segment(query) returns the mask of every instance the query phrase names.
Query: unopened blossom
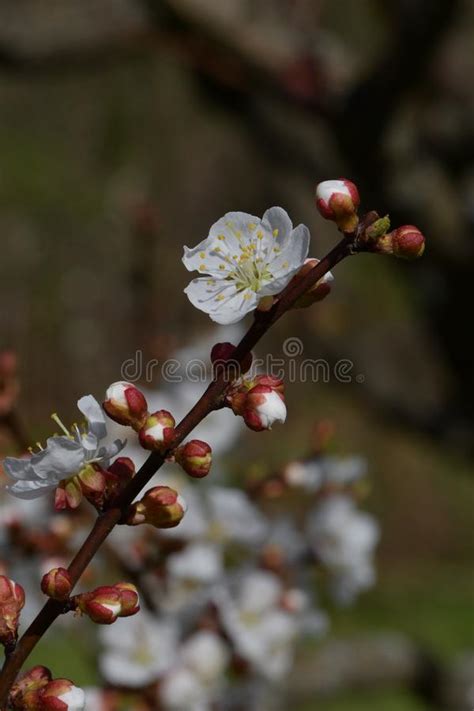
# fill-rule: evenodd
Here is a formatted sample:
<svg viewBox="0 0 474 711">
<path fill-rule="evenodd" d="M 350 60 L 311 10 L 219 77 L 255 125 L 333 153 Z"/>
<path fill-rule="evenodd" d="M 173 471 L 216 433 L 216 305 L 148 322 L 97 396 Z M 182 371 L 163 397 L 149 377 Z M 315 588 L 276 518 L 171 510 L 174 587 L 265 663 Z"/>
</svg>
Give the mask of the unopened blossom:
<svg viewBox="0 0 474 711">
<path fill-rule="evenodd" d="M 187 505 L 184 499 L 174 490 L 166 486 L 157 486 L 147 491 L 141 500 L 133 504 L 129 509 L 127 515 L 127 524 L 133 526 L 147 523 L 158 528 L 172 528 L 178 525 L 183 518 L 187 510 Z"/>
<path fill-rule="evenodd" d="M 47 440 L 46 447 L 26 458 L 6 458 L 4 462 L 5 472 L 14 483 L 8 485 L 7 490 L 13 495 L 20 498 L 31 499 L 44 495 L 54 490 L 63 482 L 68 483 L 77 476 L 80 478 L 82 473 L 87 474 L 95 464 L 107 468 L 109 462 L 124 446 L 125 442 L 118 439 L 108 445 L 101 445 L 101 441 L 105 439 L 107 431 L 104 415 L 99 403 L 90 395 L 81 398 L 77 404 L 79 409 L 86 418 L 87 426 L 83 431 L 75 424 L 69 432 L 55 415 L 54 419 L 64 431 L 64 435 L 55 435 Z M 80 481 L 73 482 L 76 488 L 80 488 Z"/>
<path fill-rule="evenodd" d="M 410 260 L 418 258 L 424 253 L 425 245 L 425 237 L 418 228 L 412 225 L 405 225 L 394 230 L 386 235 L 379 242 L 382 247 L 378 250 L 398 257 Z"/>
<path fill-rule="evenodd" d="M 41 588 L 44 594 L 56 600 L 66 600 L 70 595 L 72 588 L 72 581 L 68 571 L 62 567 L 58 567 L 53 569 L 52 569 L 43 576 L 41 583 Z"/>
<path fill-rule="evenodd" d="M 78 609 L 85 614 L 93 621 L 99 624 L 111 624 L 115 622 L 118 617 L 127 617 L 135 614 L 140 610 L 136 587 L 128 583 L 118 583 L 117 585 L 111 586 L 102 586 L 91 592 L 79 594 L 74 598 Z"/>
<path fill-rule="evenodd" d="M 358 224 L 357 209 L 360 203 L 360 198 L 357 188 L 354 183 L 346 179 L 337 179 L 335 180 L 329 180 L 319 183 L 316 189 L 316 204 L 319 211 L 322 216 L 327 219 L 335 222 L 339 228 L 345 232 L 353 232 Z"/>
<path fill-rule="evenodd" d="M 249 428 L 255 431 L 260 431 L 271 429 L 274 423 L 285 423 L 287 413 L 284 396 L 284 386 L 283 381 L 268 375 L 260 375 L 249 381 L 244 380 L 241 385 L 229 392 L 227 396 L 227 403 L 232 409 L 236 415 L 241 415 Z"/>
<path fill-rule="evenodd" d="M 292 308 L 306 308 L 317 302 L 321 301 L 328 296 L 331 290 L 334 278 L 330 270 L 314 284 L 310 289 L 297 299 Z M 305 260 L 304 264 L 297 274 L 293 278 L 293 283 L 299 283 L 320 261 L 315 258 L 310 258 Z"/>
<path fill-rule="evenodd" d="M 170 444 L 174 434 L 175 420 L 171 413 L 165 410 L 160 410 L 148 416 L 139 432 L 139 441 L 143 448 L 152 451 L 164 451 Z"/>
<path fill-rule="evenodd" d="M 82 711 L 85 707 L 85 694 L 83 690 L 73 684 L 70 680 L 64 679 L 54 679 L 47 684 L 40 694 L 39 707 L 40 711 Z"/>
<path fill-rule="evenodd" d="M 143 394 L 137 387 L 130 383 L 125 381 L 119 381 L 110 385 L 106 392 L 106 396 L 103 406 L 110 418 L 122 425 L 131 426 L 138 430 L 141 427 L 148 414 L 148 407 L 146 399 Z"/>
<path fill-rule="evenodd" d="M 279 207 L 273 207 L 266 211 L 262 219 L 243 212 L 229 212 L 212 226 L 208 237 L 192 249 L 185 247 L 183 262 L 189 271 L 198 271 L 202 276 L 193 280 L 185 290 L 192 304 L 209 315 L 216 323 L 229 324 L 239 321 L 248 313 L 256 309 L 262 298 L 279 294 L 303 264 L 308 252 L 310 236 L 306 226 L 300 225 L 294 228 L 286 211 Z"/>
<path fill-rule="evenodd" d="M 23 587 L 14 581 L 4 575 L 0 575 L 0 643 L 5 644 L 9 644 L 16 639 L 20 614 L 25 604 L 25 595 Z"/>
<path fill-rule="evenodd" d="M 212 461 L 212 452 L 211 448 L 207 443 L 200 440 L 191 440 L 176 450 L 174 455 L 176 460 L 183 468 L 188 475 L 194 478 L 203 478 L 209 473 Z"/>
<path fill-rule="evenodd" d="M 15 710 L 22 711 L 26 709 L 40 709 L 40 694 L 52 679 L 51 671 L 46 666 L 38 665 L 18 676 L 11 689 L 9 702 Z"/>
</svg>

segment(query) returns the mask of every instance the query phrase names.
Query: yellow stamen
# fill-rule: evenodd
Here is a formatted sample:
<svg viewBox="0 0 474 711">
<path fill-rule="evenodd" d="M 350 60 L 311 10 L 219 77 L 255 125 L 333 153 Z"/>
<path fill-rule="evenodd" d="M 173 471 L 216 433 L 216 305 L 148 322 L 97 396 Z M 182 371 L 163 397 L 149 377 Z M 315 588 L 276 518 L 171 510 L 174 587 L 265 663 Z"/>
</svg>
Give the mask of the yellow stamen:
<svg viewBox="0 0 474 711">
<path fill-rule="evenodd" d="M 64 425 L 60 419 L 57 413 L 52 413 L 51 418 L 55 423 L 59 425 L 60 428 L 66 436 L 70 437 L 70 433 L 69 431 Z"/>
</svg>

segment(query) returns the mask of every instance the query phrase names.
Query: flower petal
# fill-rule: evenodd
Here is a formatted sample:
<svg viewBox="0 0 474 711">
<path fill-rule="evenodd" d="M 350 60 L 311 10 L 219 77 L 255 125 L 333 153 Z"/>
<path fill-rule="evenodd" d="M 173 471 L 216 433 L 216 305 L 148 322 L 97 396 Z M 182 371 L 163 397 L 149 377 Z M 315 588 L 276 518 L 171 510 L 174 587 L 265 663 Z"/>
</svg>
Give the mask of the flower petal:
<svg viewBox="0 0 474 711">
<path fill-rule="evenodd" d="M 282 207 L 272 207 L 265 212 L 261 221 L 269 223 L 271 233 L 272 233 L 275 238 L 275 244 L 281 249 L 285 247 L 289 239 L 293 229 L 293 224 L 287 212 Z"/>
<path fill-rule="evenodd" d="M 57 485 L 43 480 L 32 480 L 28 481 L 18 481 L 13 484 L 6 487 L 6 490 L 12 495 L 21 499 L 33 499 L 44 495 L 55 489 Z"/>
<path fill-rule="evenodd" d="M 47 448 L 38 454 L 34 455 L 30 461 L 36 475 L 42 479 L 46 480 L 59 482 L 62 479 L 77 473 L 82 468 L 84 461 L 84 451 L 82 447 L 79 443 L 64 436 L 52 437 L 47 440 Z"/>
<path fill-rule="evenodd" d="M 3 464 L 5 472 L 11 479 L 19 480 L 38 479 L 32 467 L 30 458 L 27 459 L 8 457 L 4 460 Z"/>
<path fill-rule="evenodd" d="M 275 255 L 268 267 L 274 278 L 259 290 L 259 296 L 270 295 L 274 295 L 280 293 L 303 265 L 309 251 L 310 234 L 308 228 L 304 225 L 300 224 L 292 231 L 290 239 L 285 247 L 280 253 Z"/>
<path fill-rule="evenodd" d="M 104 438 L 107 433 L 105 419 L 103 411 L 96 399 L 91 394 L 80 398 L 77 404 L 78 408 L 87 419 L 89 426 L 89 431 L 99 440 Z"/>
<path fill-rule="evenodd" d="M 128 441 L 124 440 L 116 439 L 110 444 L 102 447 L 98 450 L 97 454 L 97 458 L 101 459 L 105 467 L 107 467 L 109 460 L 116 456 L 126 445 Z"/>
<path fill-rule="evenodd" d="M 254 310 L 258 302 L 258 296 L 250 290 L 243 290 L 237 291 L 235 283 L 221 280 L 209 280 L 205 278 L 199 278 L 192 281 L 185 290 L 192 304 L 209 315 L 213 321 L 224 325 L 234 323 L 240 320 L 250 311 Z"/>
</svg>

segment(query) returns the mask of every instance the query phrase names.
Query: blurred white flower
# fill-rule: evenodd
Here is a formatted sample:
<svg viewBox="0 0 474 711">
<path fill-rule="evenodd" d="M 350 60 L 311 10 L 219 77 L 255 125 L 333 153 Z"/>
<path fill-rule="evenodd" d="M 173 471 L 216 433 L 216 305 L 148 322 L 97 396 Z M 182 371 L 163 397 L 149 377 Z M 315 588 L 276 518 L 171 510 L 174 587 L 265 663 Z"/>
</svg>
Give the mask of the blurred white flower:
<svg viewBox="0 0 474 711">
<path fill-rule="evenodd" d="M 167 560 L 166 567 L 167 573 L 175 580 L 193 581 L 204 584 L 209 584 L 219 579 L 224 571 L 221 550 L 213 544 L 197 543 L 189 545 L 181 551 L 170 555 Z"/>
<path fill-rule="evenodd" d="M 226 644 L 219 636 L 212 632 L 204 630 L 197 632 L 187 639 L 181 648 L 179 665 L 169 673 L 160 686 L 160 700 L 164 707 L 170 711 L 206 711 L 211 708 L 217 694 L 221 690 L 225 676 L 225 672 L 230 659 L 230 653 Z"/>
<path fill-rule="evenodd" d="M 78 401 L 77 406 L 87 420 L 87 430 L 83 432 L 75 424 L 70 433 L 56 417 L 56 421 L 63 429 L 65 435 L 49 437 L 46 448 L 28 458 L 6 458 L 4 462 L 5 473 L 16 483 L 7 486 L 8 492 L 19 498 L 28 499 L 36 498 L 54 490 L 63 479 L 67 479 L 77 474 L 87 466 L 96 463 L 106 468 L 111 460 L 124 446 L 124 442 L 118 439 L 106 446 L 99 443 L 108 435 L 104 415 L 99 403 L 89 394 Z"/>
<path fill-rule="evenodd" d="M 178 629 L 171 618 L 159 619 L 143 610 L 136 616 L 117 620 L 113 625 L 101 627 L 99 633 L 103 648 L 99 660 L 101 673 L 108 683 L 120 687 L 140 688 L 155 681 L 171 669 L 176 660 L 178 640 Z"/>
<path fill-rule="evenodd" d="M 283 592 L 281 583 L 275 575 L 262 571 L 252 571 L 239 580 L 234 596 L 226 589 L 217 590 L 215 594 L 215 602 L 218 608 L 223 626 L 238 654 L 244 658 L 258 674 L 273 682 L 280 680 L 289 672 L 293 659 L 293 648 L 298 630 L 298 622 L 296 616 L 280 608 L 279 601 Z"/>
<path fill-rule="evenodd" d="M 332 587 L 335 597 L 342 602 L 350 602 L 359 591 L 366 589 L 373 584 L 375 577 L 372 559 L 374 550 L 379 538 L 379 526 L 371 515 L 359 511 L 350 497 L 342 495 L 333 495 L 322 502 L 309 514 L 306 523 L 306 530 L 311 547 L 320 561 L 332 573 Z"/>
<path fill-rule="evenodd" d="M 257 546 L 262 543 L 268 531 L 268 523 L 263 515 L 242 490 L 236 488 L 215 486 L 204 488 L 198 493 L 197 487 L 183 487 L 182 492 L 188 503 L 189 523 L 185 518 L 178 529 L 170 529 L 163 532 L 167 537 L 182 538 L 189 540 L 199 538 L 221 544 L 235 543 L 245 545 Z"/>
<path fill-rule="evenodd" d="M 243 212 L 229 212 L 211 227 L 208 237 L 192 249 L 185 247 L 183 262 L 189 271 L 197 270 L 202 274 L 209 275 L 194 279 L 185 290 L 192 304 L 209 315 L 216 323 L 231 324 L 240 320 L 249 312 L 256 308 L 261 298 L 280 293 L 303 264 L 308 252 L 310 236 L 307 227 L 300 225 L 294 229 L 288 214 L 282 208 L 274 207 L 266 211 L 262 219 Z"/>
</svg>

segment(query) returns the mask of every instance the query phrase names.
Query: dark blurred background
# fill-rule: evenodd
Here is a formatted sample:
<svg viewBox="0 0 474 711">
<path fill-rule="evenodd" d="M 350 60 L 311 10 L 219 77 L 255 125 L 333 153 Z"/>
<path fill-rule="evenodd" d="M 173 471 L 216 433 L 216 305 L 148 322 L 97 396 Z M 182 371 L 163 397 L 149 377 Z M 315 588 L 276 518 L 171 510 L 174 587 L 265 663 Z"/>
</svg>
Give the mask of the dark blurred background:
<svg viewBox="0 0 474 711">
<path fill-rule="evenodd" d="M 250 439 L 243 459 L 296 457 L 305 448 L 314 418 L 325 417 L 335 422 L 342 449 L 367 455 L 373 476 L 369 505 L 380 517 L 383 533 L 379 554 L 379 584 L 350 610 L 334 613 L 335 634 L 356 635 L 386 629 L 404 633 L 436 659 L 457 670 L 468 650 L 472 642 L 472 474 L 474 379 L 470 307 L 473 276 L 474 160 L 474 5 L 468 0 L 219 0 L 0 0 L 0 346 L 18 351 L 22 370 L 21 414 L 28 428 L 41 434 L 50 410 L 72 416 L 76 396 L 88 391 L 99 395 L 110 381 L 120 378 L 120 364 L 139 350 L 161 359 L 209 327 L 208 317 L 192 308 L 181 291 L 190 278 L 180 262 L 183 244 L 193 245 L 206 236 L 209 226 L 229 209 L 261 214 L 269 205 L 280 204 L 312 230 L 312 255 L 323 256 L 337 237 L 334 227 L 321 219 L 314 208 L 314 186 L 318 181 L 343 175 L 358 184 L 364 208 L 390 214 L 393 225 L 415 223 L 427 236 L 426 256 L 414 264 L 366 255 L 338 266 L 333 294 L 320 306 L 291 314 L 261 346 L 278 355 L 288 334 L 302 338 L 307 357 L 353 360 L 358 376 L 352 384 L 296 385 L 289 390 L 291 417 L 285 432 Z M 427 697 L 403 688 L 364 691 L 317 707 L 321 709 L 429 709 Z"/>
</svg>

